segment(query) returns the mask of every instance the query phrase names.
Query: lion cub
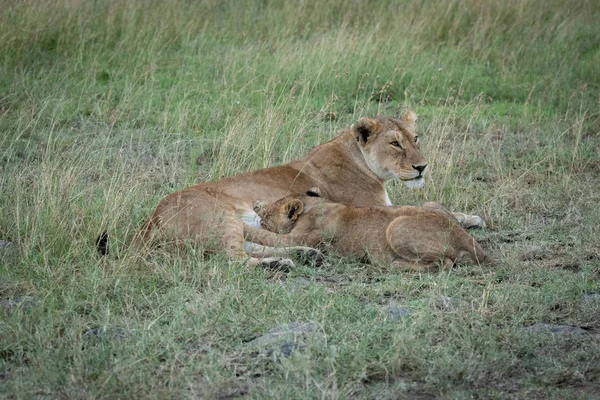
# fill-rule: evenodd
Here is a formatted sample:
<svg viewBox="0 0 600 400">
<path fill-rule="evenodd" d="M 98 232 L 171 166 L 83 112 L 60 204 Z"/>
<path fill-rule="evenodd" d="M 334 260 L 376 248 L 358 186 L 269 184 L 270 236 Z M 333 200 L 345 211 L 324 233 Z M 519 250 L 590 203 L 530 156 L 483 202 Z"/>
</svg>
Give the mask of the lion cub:
<svg viewBox="0 0 600 400">
<path fill-rule="evenodd" d="M 462 262 L 467 255 L 476 263 L 493 263 L 473 237 L 459 225 L 456 219 L 438 203 L 427 203 L 421 207 L 410 206 L 392 207 L 357 207 L 350 205 L 328 202 L 321 197 L 318 188 L 312 188 L 302 195 L 287 196 L 269 205 L 259 202 L 254 202 L 254 209 L 261 218 L 262 229 L 244 227 L 247 240 L 270 246 L 292 246 L 297 245 L 316 246 L 322 243 L 329 242 L 334 250 L 341 255 L 349 256 L 366 257 L 371 261 L 391 264 L 404 270 L 429 271 L 439 266 L 443 268 L 452 266 L 456 262 Z"/>
</svg>

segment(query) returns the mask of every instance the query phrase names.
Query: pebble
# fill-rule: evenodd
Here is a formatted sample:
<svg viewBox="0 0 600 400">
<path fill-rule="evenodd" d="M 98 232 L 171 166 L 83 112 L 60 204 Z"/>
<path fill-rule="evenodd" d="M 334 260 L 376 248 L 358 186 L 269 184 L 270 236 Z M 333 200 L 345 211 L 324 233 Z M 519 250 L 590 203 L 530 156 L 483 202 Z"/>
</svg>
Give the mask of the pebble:
<svg viewBox="0 0 600 400">
<path fill-rule="evenodd" d="M 319 338 L 324 337 L 324 334 L 320 332 L 318 326 L 311 322 L 284 324 L 272 329 L 265 334 L 247 343 L 250 346 L 268 348 L 262 355 L 265 356 L 270 356 L 276 351 L 286 357 L 290 357 L 296 350 L 305 348 L 305 343 L 309 336 Z"/>
<path fill-rule="evenodd" d="M 386 319 L 389 321 L 396 321 L 404 319 L 411 317 L 413 313 L 411 309 L 401 306 L 395 302 L 391 302 L 387 307 Z"/>
<path fill-rule="evenodd" d="M 10 299 L 0 300 L 0 308 L 2 308 L 6 311 L 9 312 L 18 307 L 25 309 L 28 309 L 34 306 L 35 301 L 33 297 L 27 296 L 17 297 Z"/>
<path fill-rule="evenodd" d="M 102 339 L 117 339 L 122 340 L 127 338 L 133 334 L 136 330 L 128 330 L 124 328 L 118 327 L 106 328 L 108 327 L 98 327 L 89 330 L 83 333 L 83 337 L 96 337 Z"/>
<path fill-rule="evenodd" d="M 291 281 L 287 281 L 285 282 L 285 286 L 288 290 L 290 293 L 294 293 L 300 289 L 304 289 L 311 285 L 311 281 L 305 278 L 301 277 Z"/>
<path fill-rule="evenodd" d="M 600 293 L 595 293 L 593 294 L 589 294 L 584 296 L 584 302 L 589 303 L 595 302 L 599 302 L 600 304 Z"/>
<path fill-rule="evenodd" d="M 521 256 L 521 260 L 526 261 L 537 260 L 545 258 L 548 254 L 549 253 L 547 249 L 541 246 L 537 246 L 533 245 L 527 247 Z"/>
<path fill-rule="evenodd" d="M 576 326 L 564 325 L 542 323 L 538 323 L 533 325 L 526 328 L 530 333 L 551 333 L 555 335 L 572 335 L 593 334 L 597 334 L 595 331 Z"/>
<path fill-rule="evenodd" d="M 434 297 L 429 299 L 429 304 L 438 309 L 443 310 L 453 310 L 457 308 L 462 304 L 462 300 L 442 295 L 443 296 Z"/>
</svg>

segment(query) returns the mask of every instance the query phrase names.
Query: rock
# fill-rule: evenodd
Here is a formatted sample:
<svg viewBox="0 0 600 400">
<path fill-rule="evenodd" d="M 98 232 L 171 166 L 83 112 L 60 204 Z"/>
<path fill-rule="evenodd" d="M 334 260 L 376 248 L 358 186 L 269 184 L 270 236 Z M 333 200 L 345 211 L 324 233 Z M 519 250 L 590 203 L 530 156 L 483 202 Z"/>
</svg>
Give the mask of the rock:
<svg viewBox="0 0 600 400">
<path fill-rule="evenodd" d="M 200 344 L 197 343 L 186 346 L 187 353 L 190 354 L 207 354 L 211 352 L 212 350 L 212 346 L 204 344 Z"/>
<path fill-rule="evenodd" d="M 550 324 L 542 323 L 538 323 L 533 325 L 526 328 L 530 333 L 551 333 L 555 335 L 570 335 L 593 334 L 597 334 L 595 330 L 583 327 L 574 326 L 566 325 Z"/>
<path fill-rule="evenodd" d="M 287 288 L 290 293 L 294 293 L 300 289 L 303 289 L 311 285 L 311 281 L 305 278 L 301 277 L 299 278 L 294 280 L 290 282 L 286 281 L 285 283 L 285 287 Z"/>
<path fill-rule="evenodd" d="M 593 303 L 597 302 L 600 303 L 600 293 L 595 293 L 593 294 L 589 294 L 584 296 L 584 302 L 589 303 Z"/>
<path fill-rule="evenodd" d="M 0 307 L 4 309 L 5 311 L 10 312 L 15 308 L 20 307 L 24 309 L 28 309 L 32 308 L 35 302 L 34 298 L 26 295 L 22 297 L 17 297 L 10 299 L 0 300 Z"/>
<path fill-rule="evenodd" d="M 441 310 L 453 310 L 457 308 L 462 304 L 461 300 L 446 296 L 442 296 L 431 298 L 429 300 L 429 304 L 434 307 Z"/>
<path fill-rule="evenodd" d="M 317 325 L 313 323 L 309 322 L 307 323 L 293 323 L 282 325 L 271 330 L 265 334 L 249 342 L 248 345 L 259 346 L 266 346 L 286 342 L 294 341 L 316 331 L 317 329 Z"/>
<path fill-rule="evenodd" d="M 136 330 L 129 330 L 119 327 L 97 327 L 89 330 L 83 333 L 83 337 L 95 337 L 101 339 L 116 339 L 123 340 L 131 336 Z"/>
<path fill-rule="evenodd" d="M 307 323 L 295 323 L 285 324 L 270 330 L 269 332 L 249 342 L 248 345 L 254 347 L 262 347 L 267 349 L 261 354 L 268 357 L 277 351 L 285 357 L 291 356 L 296 350 L 305 348 L 305 344 L 309 337 L 320 338 L 324 336 L 322 333 L 318 332 L 318 326 L 313 323 L 309 322 Z"/>
<path fill-rule="evenodd" d="M 391 321 L 396 321 L 408 318 L 412 316 L 412 310 L 406 308 L 399 305 L 395 302 L 391 302 L 387 307 L 386 320 Z"/>
<path fill-rule="evenodd" d="M 524 261 L 538 260 L 541 259 L 546 258 L 549 252 L 546 248 L 539 246 L 532 245 L 527 247 L 521 256 L 521 260 Z"/>
<path fill-rule="evenodd" d="M 273 349 L 268 349 L 264 352 L 264 356 L 269 357 L 273 355 L 281 355 L 285 357 L 285 358 L 289 358 L 296 350 L 303 350 L 306 346 L 298 343 L 292 342 L 288 342 L 290 343 L 285 343 L 279 346 L 279 348 Z"/>
<path fill-rule="evenodd" d="M 0 240 L 0 259 L 5 258 L 13 257 L 17 255 L 18 251 L 18 247 L 15 243 L 5 240 Z"/>
</svg>

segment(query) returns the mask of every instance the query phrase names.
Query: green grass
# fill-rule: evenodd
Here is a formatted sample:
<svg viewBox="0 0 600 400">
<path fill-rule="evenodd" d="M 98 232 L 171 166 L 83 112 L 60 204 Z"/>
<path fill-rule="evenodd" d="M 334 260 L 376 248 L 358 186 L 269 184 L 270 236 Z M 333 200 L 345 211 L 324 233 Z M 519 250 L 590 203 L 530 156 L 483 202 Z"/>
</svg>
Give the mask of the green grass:
<svg viewBox="0 0 600 400">
<path fill-rule="evenodd" d="M 600 328 L 600 301 L 589 296 L 600 293 L 600 27 L 600 3 L 593 1 L 366 1 L 362 2 L 212 1 L 137 2 L 64 0 L 40 2 L 0 1 L 0 240 L 15 243 L 0 255 L 0 398 L 357 398 L 594 398 L 600 395 L 600 342 L 597 335 L 558 336 L 528 333 L 526 327 L 540 322 Z M 451 209 L 483 216 L 489 227 L 472 233 L 500 263 L 493 269 L 462 265 L 450 271 L 418 275 L 329 256 L 325 268 L 300 267 L 286 275 L 230 265 L 223 255 L 207 256 L 188 249 L 139 260 L 127 254 L 128 245 L 139 224 L 165 195 L 189 185 L 293 160 L 364 116 L 397 115 L 409 106 L 419 114 L 419 133 L 431 168 L 424 190 L 410 191 L 398 183 L 389 187 L 394 204 L 417 204 L 436 199 Z M 314 322 L 321 331 L 288 358 L 256 350 L 247 343 L 275 327 L 288 322 Z M 111 234 L 111 255 L 102 262 L 95 257 L 95 238 L 106 228 Z M 412 316 L 394 321 L 386 312 L 391 303 L 410 309 Z M 547 249 L 540 259 L 522 260 L 532 245 Z M 19 307 L 3 306 L 13 299 L 26 299 Z M 98 337 L 85 332 L 100 327 Z"/>
</svg>

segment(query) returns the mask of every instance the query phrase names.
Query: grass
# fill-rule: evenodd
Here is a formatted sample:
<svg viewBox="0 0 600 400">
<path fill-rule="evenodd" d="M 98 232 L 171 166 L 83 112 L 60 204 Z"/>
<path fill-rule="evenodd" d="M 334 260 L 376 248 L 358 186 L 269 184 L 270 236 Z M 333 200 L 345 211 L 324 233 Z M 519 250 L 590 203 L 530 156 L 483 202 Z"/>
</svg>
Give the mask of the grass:
<svg viewBox="0 0 600 400">
<path fill-rule="evenodd" d="M 55 0 L 43 2 L 0 1 L 0 239 L 14 244 L 0 253 L 0 398 L 382 398 L 593 398 L 600 395 L 600 343 L 596 335 L 531 334 L 526 328 L 539 322 L 600 328 L 600 245 L 600 119 L 599 115 L 600 63 L 600 6 L 595 1 L 471 1 L 259 2 L 211 1 L 139 2 Z M 127 254 L 128 244 L 139 225 L 164 195 L 193 184 L 293 160 L 366 115 L 397 115 L 408 105 L 420 115 L 419 132 L 431 170 L 424 190 L 410 191 L 399 184 L 390 185 L 390 195 L 394 204 L 418 204 L 435 199 L 453 210 L 482 215 L 489 226 L 473 233 L 501 263 L 493 269 L 467 266 L 430 274 L 399 273 L 380 265 L 370 266 L 330 256 L 326 268 L 299 267 L 285 276 L 229 264 L 223 255 L 205 256 L 190 249 L 138 261 Z M 275 327 L 288 322 L 314 322 L 320 330 L 289 358 L 250 347 L 248 342 Z M 96 259 L 94 239 L 106 228 L 112 234 L 111 254 L 104 262 Z M 394 320 L 387 311 L 396 304 L 411 310 L 410 317 Z M 537 259 L 524 257 L 533 245 L 546 249 Z"/>
</svg>

